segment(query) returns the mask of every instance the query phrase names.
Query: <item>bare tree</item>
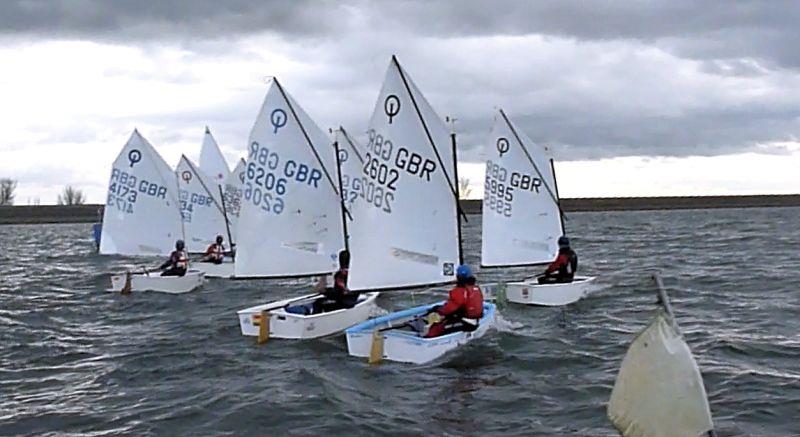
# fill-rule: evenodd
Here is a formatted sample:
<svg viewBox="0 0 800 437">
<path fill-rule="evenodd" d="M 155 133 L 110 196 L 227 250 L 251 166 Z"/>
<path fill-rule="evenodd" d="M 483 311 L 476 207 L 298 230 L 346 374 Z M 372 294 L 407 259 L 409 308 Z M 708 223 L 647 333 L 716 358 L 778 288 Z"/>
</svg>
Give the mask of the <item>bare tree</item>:
<svg viewBox="0 0 800 437">
<path fill-rule="evenodd" d="M 2 178 L 0 181 L 0 205 L 13 205 L 14 201 L 15 194 L 15 190 L 17 186 L 17 181 L 7 178 Z"/>
<path fill-rule="evenodd" d="M 80 205 L 84 204 L 86 199 L 84 194 L 82 191 L 71 186 L 66 186 L 63 191 L 58 197 L 58 205 Z"/>
<path fill-rule="evenodd" d="M 460 177 L 458 183 L 458 190 L 460 199 L 467 199 L 471 193 L 472 189 L 469 185 L 471 179 L 464 177 Z"/>
</svg>

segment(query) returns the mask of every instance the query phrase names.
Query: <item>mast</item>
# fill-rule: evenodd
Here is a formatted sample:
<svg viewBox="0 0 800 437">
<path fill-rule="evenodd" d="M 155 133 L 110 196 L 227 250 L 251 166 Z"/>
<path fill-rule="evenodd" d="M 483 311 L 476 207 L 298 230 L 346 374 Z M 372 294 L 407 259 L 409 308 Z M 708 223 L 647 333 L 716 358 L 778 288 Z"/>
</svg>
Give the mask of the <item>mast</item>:
<svg viewBox="0 0 800 437">
<path fill-rule="evenodd" d="M 338 141 L 334 141 L 334 145 L 336 157 L 339 194 L 342 225 L 345 248 L 349 253 L 349 234 L 347 224 L 347 216 L 349 213 L 346 208 L 344 194 L 342 187 L 341 160 L 339 154 L 340 151 Z"/>
<path fill-rule="evenodd" d="M 228 240 L 231 247 L 233 249 L 234 243 L 232 240 L 232 236 L 231 234 L 229 221 L 227 216 L 227 212 L 225 202 L 224 194 L 221 185 L 217 185 L 220 193 L 223 211 L 224 219 L 225 219 L 226 231 L 228 236 Z M 231 253 L 236 253 L 232 251 L 231 249 Z"/>
<path fill-rule="evenodd" d="M 459 265 L 464 265 L 462 230 L 461 215 L 456 213 L 457 225 L 458 237 Z M 451 132 L 450 136 L 451 140 L 452 155 L 454 167 L 453 169 L 456 182 L 458 183 L 457 154 L 456 136 L 455 132 Z M 456 200 L 457 208 L 461 209 L 460 208 L 460 200 L 459 196 L 456 196 Z"/>
<path fill-rule="evenodd" d="M 501 108 L 499 111 L 504 119 L 504 120 L 512 132 L 517 142 L 522 149 L 526 157 L 533 167 L 541 179 L 543 184 L 551 198 L 555 203 L 563 220 L 564 213 L 559 203 L 557 196 L 550 187 L 546 179 L 529 153 L 515 129 L 503 110 Z"/>
<path fill-rule="evenodd" d="M 563 214 L 560 201 L 560 197 L 558 189 L 557 180 L 554 164 L 554 161 L 551 157 L 549 161 L 550 163 L 551 171 L 553 176 L 554 182 L 554 187 L 557 199 L 557 204 L 560 212 L 559 216 L 561 225 L 562 235 L 566 235 L 565 219 L 565 215 Z"/>
</svg>

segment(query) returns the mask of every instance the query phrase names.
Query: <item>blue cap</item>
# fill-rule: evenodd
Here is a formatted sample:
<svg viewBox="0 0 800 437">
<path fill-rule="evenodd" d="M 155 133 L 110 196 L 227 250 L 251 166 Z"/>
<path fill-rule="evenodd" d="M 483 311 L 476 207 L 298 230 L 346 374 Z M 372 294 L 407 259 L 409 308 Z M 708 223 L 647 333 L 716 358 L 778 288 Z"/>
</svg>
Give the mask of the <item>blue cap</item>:
<svg viewBox="0 0 800 437">
<path fill-rule="evenodd" d="M 561 236 L 558 240 L 558 244 L 559 248 L 566 248 L 570 247 L 570 243 L 569 238 L 565 236 Z"/>
<path fill-rule="evenodd" d="M 472 273 L 471 268 L 467 265 L 461 265 L 457 268 L 456 275 L 458 277 L 463 277 L 468 278 L 473 276 Z"/>
</svg>

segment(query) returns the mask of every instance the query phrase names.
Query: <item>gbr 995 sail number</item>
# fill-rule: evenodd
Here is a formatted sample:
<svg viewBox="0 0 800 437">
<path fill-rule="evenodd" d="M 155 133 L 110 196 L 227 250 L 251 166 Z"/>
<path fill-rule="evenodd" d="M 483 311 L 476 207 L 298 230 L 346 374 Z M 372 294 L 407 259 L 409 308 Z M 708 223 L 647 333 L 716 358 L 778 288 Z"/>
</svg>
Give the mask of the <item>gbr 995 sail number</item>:
<svg viewBox="0 0 800 437">
<path fill-rule="evenodd" d="M 514 187 L 507 185 L 508 172 L 505 168 L 489 160 L 486 165 L 484 207 L 497 214 L 506 217 L 512 217 L 512 206 L 514 195 Z"/>
</svg>

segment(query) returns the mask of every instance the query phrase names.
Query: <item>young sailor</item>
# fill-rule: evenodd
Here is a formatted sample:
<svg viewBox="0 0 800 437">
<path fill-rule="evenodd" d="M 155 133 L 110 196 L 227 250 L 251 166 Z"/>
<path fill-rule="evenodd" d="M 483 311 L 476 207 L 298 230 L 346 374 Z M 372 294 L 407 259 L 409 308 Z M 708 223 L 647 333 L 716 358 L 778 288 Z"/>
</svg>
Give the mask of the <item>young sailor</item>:
<svg viewBox="0 0 800 437">
<path fill-rule="evenodd" d="M 333 274 L 333 286 L 324 288 L 321 292 L 325 297 L 321 298 L 314 302 L 314 313 L 324 312 L 347 308 L 351 308 L 355 306 L 358 300 L 359 292 L 355 291 L 350 291 L 347 287 L 348 271 L 350 263 L 350 254 L 346 249 L 339 252 L 339 270 Z"/>
<path fill-rule="evenodd" d="M 567 236 L 561 236 L 558 240 L 559 252 L 556 259 L 550 264 L 542 276 L 538 278 L 538 284 L 561 283 L 568 283 L 572 282 L 578 266 L 578 256 L 570 247 L 570 242 Z"/>
<path fill-rule="evenodd" d="M 483 315 L 483 295 L 469 266 L 462 265 L 457 268 L 456 276 L 457 284 L 450 292 L 448 300 L 441 306 L 434 307 L 432 312 L 441 317 L 433 316 L 434 322 L 430 327 L 425 335 L 426 339 L 460 331 L 475 331 L 478 327 L 479 321 Z M 439 322 L 434 320 L 440 318 Z"/>
<path fill-rule="evenodd" d="M 332 287 L 326 287 L 326 282 L 323 276 L 317 285 L 316 290 L 325 296 L 314 301 L 313 303 L 304 305 L 298 305 L 286 308 L 286 312 L 298 314 L 315 314 L 347 308 L 351 308 L 355 306 L 358 300 L 359 292 L 348 290 L 347 286 L 348 272 L 350 261 L 350 253 L 346 250 L 342 250 L 339 254 L 339 270 L 333 274 L 333 278 L 334 282 Z"/>
<path fill-rule="evenodd" d="M 188 255 L 184 249 L 185 246 L 183 240 L 178 239 L 175 245 L 176 250 L 172 251 L 169 259 L 162 264 L 159 269 L 164 270 L 161 274 L 161 276 L 185 276 L 188 266 Z"/>
<path fill-rule="evenodd" d="M 217 234 L 215 243 L 210 244 L 205 252 L 203 257 L 199 262 L 210 262 L 216 264 L 222 264 L 224 257 L 225 248 L 223 244 L 223 237 Z"/>
</svg>

